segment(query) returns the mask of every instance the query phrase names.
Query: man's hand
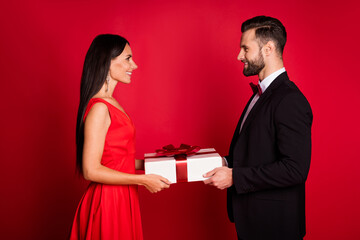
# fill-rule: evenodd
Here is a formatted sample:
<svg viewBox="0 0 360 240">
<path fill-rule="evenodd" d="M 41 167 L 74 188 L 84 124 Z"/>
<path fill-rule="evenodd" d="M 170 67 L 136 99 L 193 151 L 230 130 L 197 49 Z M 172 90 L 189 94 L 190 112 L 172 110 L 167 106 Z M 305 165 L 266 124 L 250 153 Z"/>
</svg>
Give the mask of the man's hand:
<svg viewBox="0 0 360 240">
<path fill-rule="evenodd" d="M 222 190 L 228 188 L 233 185 L 232 169 L 227 167 L 219 167 L 205 174 L 204 175 L 205 178 L 209 178 L 203 181 L 206 184 L 212 185 Z"/>
</svg>

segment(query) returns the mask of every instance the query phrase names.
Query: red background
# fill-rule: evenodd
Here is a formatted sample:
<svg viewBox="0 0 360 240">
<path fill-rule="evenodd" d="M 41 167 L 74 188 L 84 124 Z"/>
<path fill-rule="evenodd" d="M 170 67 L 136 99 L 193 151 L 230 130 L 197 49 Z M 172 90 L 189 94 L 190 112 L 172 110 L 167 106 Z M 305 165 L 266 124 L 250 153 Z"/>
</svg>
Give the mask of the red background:
<svg viewBox="0 0 360 240">
<path fill-rule="evenodd" d="M 241 22 L 260 13 L 279 18 L 287 28 L 288 40 L 284 55 L 285 66 L 291 79 L 300 87 L 309 100 L 314 113 L 312 162 L 307 184 L 307 239 L 359 239 L 360 212 L 359 143 L 359 101 L 357 93 L 360 86 L 358 76 L 359 37 L 358 6 L 355 0 L 331 3 L 327 1 L 239 1 L 233 0 L 211 1 L 83 1 L 53 1 L 36 0 L 32 1 L 2 1 L 0 8 L 0 61 L 2 88 L 1 119 L 1 172 L 0 229 L 1 239 L 66 239 L 77 206 L 87 183 L 74 175 L 75 157 L 75 124 L 79 93 L 79 84 L 84 57 L 93 38 L 99 33 L 116 33 L 124 36 L 130 41 L 135 60 L 139 67 L 134 73 L 130 85 L 118 85 L 115 96 L 131 116 L 137 128 L 137 157 L 169 143 L 177 144 L 184 143 L 216 148 L 222 155 L 227 154 L 229 144 L 238 119 L 251 93 L 248 83 L 256 79 L 242 76 L 242 64 L 236 60 L 239 48 Z M 145 239 L 236 239 L 235 229 L 226 216 L 226 193 L 197 182 L 172 185 L 170 189 L 157 194 L 150 194 L 143 188 L 139 188 Z"/>
</svg>

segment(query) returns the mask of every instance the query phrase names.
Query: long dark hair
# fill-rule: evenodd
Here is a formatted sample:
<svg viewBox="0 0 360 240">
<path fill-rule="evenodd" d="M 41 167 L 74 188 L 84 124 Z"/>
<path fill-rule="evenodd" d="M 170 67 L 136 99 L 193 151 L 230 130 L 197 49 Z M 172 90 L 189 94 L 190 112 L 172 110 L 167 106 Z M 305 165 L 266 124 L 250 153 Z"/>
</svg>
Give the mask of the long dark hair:
<svg viewBox="0 0 360 240">
<path fill-rule="evenodd" d="M 83 148 L 84 140 L 84 122 L 83 120 L 87 105 L 92 97 L 97 93 L 98 93 L 104 84 L 109 70 L 111 61 L 122 53 L 125 47 L 129 42 L 121 36 L 109 34 L 102 34 L 95 37 L 88 50 L 85 58 L 81 80 L 80 89 L 80 101 L 77 114 L 76 133 L 76 168 L 79 173 L 82 173 L 83 168 L 82 167 Z"/>
</svg>

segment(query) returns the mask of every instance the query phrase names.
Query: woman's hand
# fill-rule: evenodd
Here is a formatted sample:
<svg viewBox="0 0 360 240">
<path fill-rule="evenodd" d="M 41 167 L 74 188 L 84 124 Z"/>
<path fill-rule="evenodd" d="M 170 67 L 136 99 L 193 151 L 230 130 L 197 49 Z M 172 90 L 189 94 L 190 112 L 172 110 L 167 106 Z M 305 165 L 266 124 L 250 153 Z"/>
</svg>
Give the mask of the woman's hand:
<svg viewBox="0 0 360 240">
<path fill-rule="evenodd" d="M 151 193 L 155 193 L 160 191 L 166 188 L 169 188 L 171 183 L 169 180 L 159 175 L 151 174 L 146 174 L 148 175 L 144 175 L 144 179 L 143 186 L 145 186 L 147 190 L 151 192 Z"/>
</svg>

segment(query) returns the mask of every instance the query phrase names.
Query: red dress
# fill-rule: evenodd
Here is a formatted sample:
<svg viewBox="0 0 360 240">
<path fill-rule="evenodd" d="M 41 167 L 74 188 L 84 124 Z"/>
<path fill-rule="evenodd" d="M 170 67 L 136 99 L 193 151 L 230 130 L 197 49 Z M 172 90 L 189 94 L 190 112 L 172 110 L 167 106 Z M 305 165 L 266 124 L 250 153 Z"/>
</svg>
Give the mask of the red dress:
<svg viewBox="0 0 360 240">
<path fill-rule="evenodd" d="M 143 239 L 137 188 L 137 185 L 110 185 L 93 182 L 91 182 L 83 196 L 80 202 L 76 212 L 70 236 L 71 240 L 79 239 L 80 240 L 114 240 L 119 239 L 126 240 L 130 239 L 135 240 Z M 109 168 L 126 173 L 135 174 L 135 130 L 133 124 L 127 115 L 114 106 L 102 99 L 98 98 L 94 98 L 89 101 L 84 117 L 84 120 L 92 106 L 97 102 L 101 102 L 107 105 L 111 119 L 111 124 L 108 130 L 105 141 L 101 164 Z"/>
</svg>

